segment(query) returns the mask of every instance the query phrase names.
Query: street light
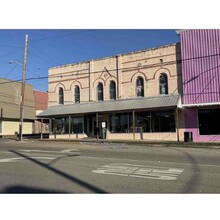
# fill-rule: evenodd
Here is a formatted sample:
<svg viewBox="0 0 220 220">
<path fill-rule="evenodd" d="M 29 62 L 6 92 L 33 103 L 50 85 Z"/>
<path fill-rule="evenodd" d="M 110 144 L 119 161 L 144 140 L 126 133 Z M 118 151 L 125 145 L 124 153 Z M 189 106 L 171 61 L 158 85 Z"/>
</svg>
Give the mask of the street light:
<svg viewBox="0 0 220 220">
<path fill-rule="evenodd" d="M 27 52 L 28 36 L 27 34 L 25 40 L 24 57 L 23 69 L 22 80 L 21 96 L 20 113 L 19 130 L 19 141 L 22 141 L 22 136 L 23 120 L 24 104 L 25 87 L 26 75 L 26 66 Z M 9 64 L 15 63 L 21 65 L 23 65 L 17 61 L 13 61 L 15 60 L 11 61 L 10 60 Z"/>
</svg>

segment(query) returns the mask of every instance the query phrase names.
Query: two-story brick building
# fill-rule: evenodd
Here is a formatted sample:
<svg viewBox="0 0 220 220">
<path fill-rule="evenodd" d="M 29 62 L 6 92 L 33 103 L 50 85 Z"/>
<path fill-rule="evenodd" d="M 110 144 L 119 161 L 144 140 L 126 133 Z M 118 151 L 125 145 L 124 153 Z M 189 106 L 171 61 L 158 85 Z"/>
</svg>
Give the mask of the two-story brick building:
<svg viewBox="0 0 220 220">
<path fill-rule="evenodd" d="M 164 46 L 93 60 L 50 68 L 48 76 L 49 88 L 49 98 L 48 109 L 39 114 L 39 117 L 50 118 L 50 138 L 82 138 L 91 137 L 113 139 L 135 139 L 172 141 L 183 140 L 184 133 L 183 118 L 182 110 L 178 108 L 180 102 L 181 84 L 180 51 L 180 44 L 172 44 Z"/>
</svg>

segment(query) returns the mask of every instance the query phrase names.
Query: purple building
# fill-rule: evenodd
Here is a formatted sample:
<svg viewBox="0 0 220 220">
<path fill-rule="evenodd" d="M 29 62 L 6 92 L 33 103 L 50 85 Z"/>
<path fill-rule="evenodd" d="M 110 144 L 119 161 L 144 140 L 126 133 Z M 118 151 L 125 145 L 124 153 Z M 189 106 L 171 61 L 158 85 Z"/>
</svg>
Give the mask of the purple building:
<svg viewBox="0 0 220 220">
<path fill-rule="evenodd" d="M 193 141 L 212 141 L 210 142 L 220 141 L 220 30 L 206 29 L 196 29 L 192 30 L 187 30 L 179 31 L 181 44 L 182 77 L 182 104 L 184 112 L 185 124 L 185 131 L 192 137 Z"/>
</svg>

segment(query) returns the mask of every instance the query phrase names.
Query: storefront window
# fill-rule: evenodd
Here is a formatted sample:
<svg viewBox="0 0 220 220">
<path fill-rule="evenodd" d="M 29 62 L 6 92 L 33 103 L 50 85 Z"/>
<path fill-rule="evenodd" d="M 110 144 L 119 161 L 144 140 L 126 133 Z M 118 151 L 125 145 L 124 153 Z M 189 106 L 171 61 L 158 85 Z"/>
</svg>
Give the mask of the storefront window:
<svg viewBox="0 0 220 220">
<path fill-rule="evenodd" d="M 76 117 L 72 118 L 72 132 L 75 133 L 83 133 L 83 117 Z"/>
<path fill-rule="evenodd" d="M 69 132 L 68 129 L 68 118 L 60 118 L 58 119 L 53 119 L 52 122 L 52 130 L 54 134 L 65 134 Z"/>
<path fill-rule="evenodd" d="M 119 114 L 114 114 L 110 116 L 110 132 L 115 133 L 128 133 L 129 131 L 129 114 L 127 113 L 121 113 Z"/>
<path fill-rule="evenodd" d="M 67 118 L 57 118 L 52 120 L 52 130 L 54 134 L 61 134 L 78 133 L 83 133 L 83 117 L 74 117 L 69 119 L 69 117 L 65 117 Z"/>
<path fill-rule="evenodd" d="M 151 124 L 152 124 L 151 120 L 151 116 L 150 112 L 137 112 L 135 115 L 135 122 L 136 130 L 141 130 L 142 128 L 142 132 L 149 132 L 153 131 L 151 129 Z"/>
<path fill-rule="evenodd" d="M 162 112 L 152 112 L 152 132 L 175 132 L 175 120 L 174 111 L 166 111 Z"/>
<path fill-rule="evenodd" d="M 2 121 L 0 121 L 0 134 L 2 134 Z"/>
<path fill-rule="evenodd" d="M 175 118 L 174 111 L 162 111 L 158 112 L 135 112 L 135 132 L 175 132 L 176 127 L 175 124 Z M 126 113 L 114 114 L 110 116 L 110 132 L 115 133 L 122 133 L 133 132 L 133 117 L 131 111 L 130 113 Z"/>
<path fill-rule="evenodd" d="M 220 113 L 220 109 L 200 109 L 198 110 L 199 126 L 199 134 L 202 135 L 219 135 L 220 133 L 220 125 L 219 127 L 220 121 L 220 116 L 219 118 Z"/>
</svg>

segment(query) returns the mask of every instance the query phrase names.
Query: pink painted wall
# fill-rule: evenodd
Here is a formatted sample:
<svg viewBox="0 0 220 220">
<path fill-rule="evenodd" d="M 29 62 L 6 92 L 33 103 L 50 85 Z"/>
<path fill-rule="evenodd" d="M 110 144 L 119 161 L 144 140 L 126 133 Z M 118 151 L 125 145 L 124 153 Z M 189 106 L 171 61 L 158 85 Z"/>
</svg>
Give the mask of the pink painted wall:
<svg viewBox="0 0 220 220">
<path fill-rule="evenodd" d="M 220 140 L 220 135 L 199 135 L 199 128 L 198 130 L 199 125 L 198 124 L 197 109 L 193 109 L 189 108 L 184 110 L 185 124 L 185 131 L 188 132 L 192 132 L 193 137 L 193 141 L 198 142 L 219 142 Z"/>
<path fill-rule="evenodd" d="M 205 103 L 216 102 L 220 102 L 220 30 L 212 29 L 195 29 L 193 30 L 187 30 L 180 33 L 181 45 L 182 72 L 183 88 L 183 104 Z"/>
</svg>

